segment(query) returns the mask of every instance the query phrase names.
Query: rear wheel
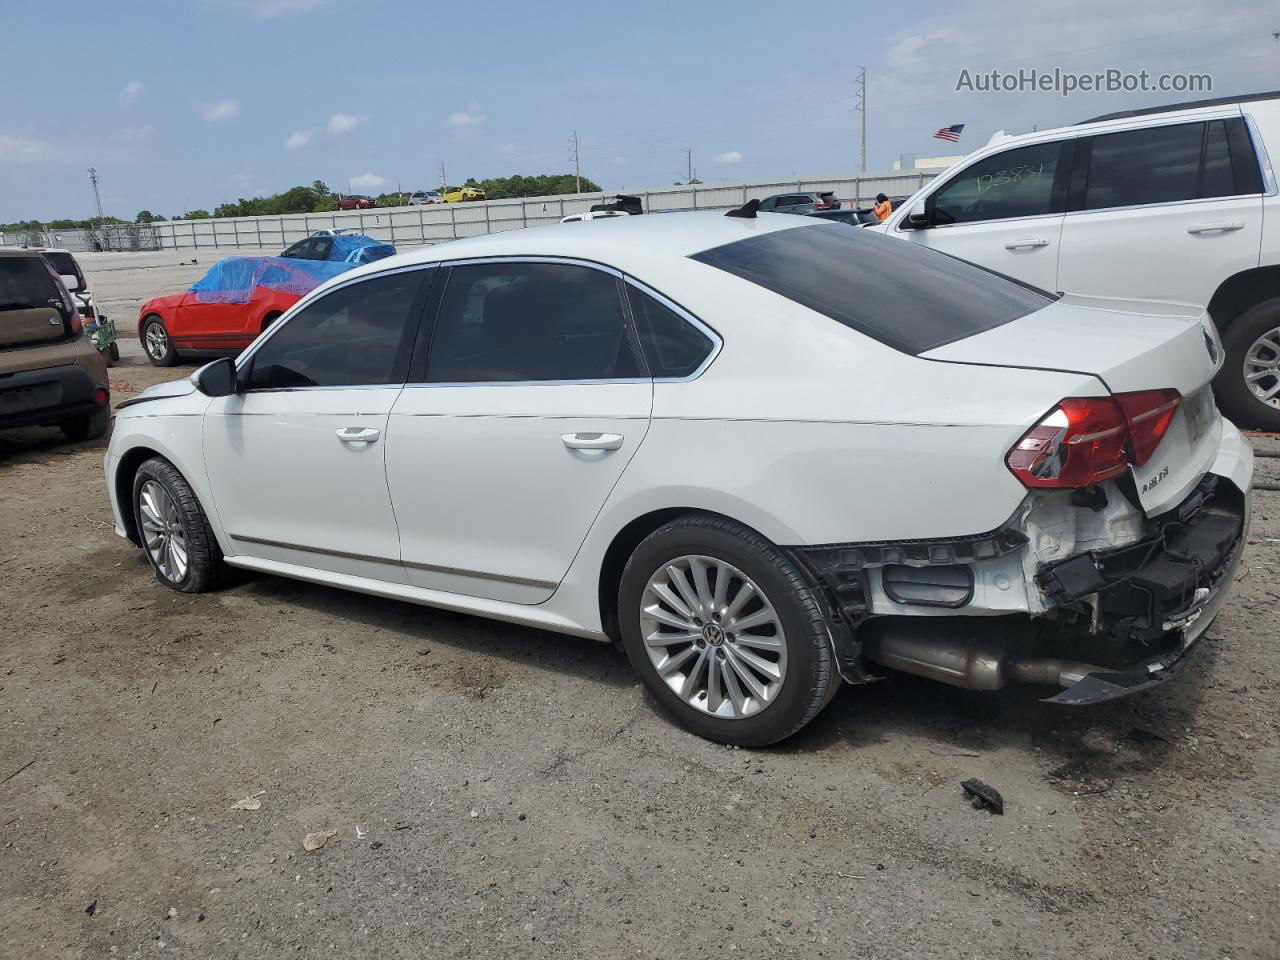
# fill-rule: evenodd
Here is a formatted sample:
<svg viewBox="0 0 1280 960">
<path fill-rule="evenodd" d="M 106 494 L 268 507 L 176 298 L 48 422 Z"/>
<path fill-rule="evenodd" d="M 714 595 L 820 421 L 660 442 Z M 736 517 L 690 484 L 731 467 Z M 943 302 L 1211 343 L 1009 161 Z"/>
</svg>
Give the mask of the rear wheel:
<svg viewBox="0 0 1280 960">
<path fill-rule="evenodd" d="M 195 593 L 209 591 L 224 580 L 226 569 L 221 550 L 194 492 L 178 470 L 166 460 L 156 457 L 143 462 L 134 478 L 133 489 L 134 514 L 143 548 L 155 571 L 156 579 L 162 584 L 180 592 Z"/>
<path fill-rule="evenodd" d="M 673 521 L 649 536 L 637 547 L 624 570 L 619 597 L 619 620 L 627 655 L 653 697 L 682 725 L 708 739 L 745 746 L 762 746 L 785 739 L 809 722 L 829 701 L 838 683 L 822 612 L 806 580 L 781 550 L 757 533 L 731 521 L 717 517 L 693 516 Z"/>
<path fill-rule="evenodd" d="M 111 422 L 111 412 L 108 406 L 104 406 L 93 413 L 76 417 L 61 421 L 59 426 L 69 441 L 76 442 L 99 438 L 107 433 Z"/>
<path fill-rule="evenodd" d="M 1280 432 L 1280 298 L 1274 298 L 1249 308 L 1231 322 L 1223 338 L 1226 355 L 1224 366 L 1215 383 L 1215 391 L 1223 411 L 1241 427 Z"/>
<path fill-rule="evenodd" d="M 120 359 L 119 343 L 113 340 L 109 345 L 108 350 L 109 359 L 113 362 L 118 362 Z"/>
<path fill-rule="evenodd" d="M 174 349 L 167 330 L 161 318 L 155 315 L 150 315 L 144 320 L 142 339 L 143 345 L 149 359 L 154 365 L 165 367 L 174 365 L 179 357 Z"/>
</svg>

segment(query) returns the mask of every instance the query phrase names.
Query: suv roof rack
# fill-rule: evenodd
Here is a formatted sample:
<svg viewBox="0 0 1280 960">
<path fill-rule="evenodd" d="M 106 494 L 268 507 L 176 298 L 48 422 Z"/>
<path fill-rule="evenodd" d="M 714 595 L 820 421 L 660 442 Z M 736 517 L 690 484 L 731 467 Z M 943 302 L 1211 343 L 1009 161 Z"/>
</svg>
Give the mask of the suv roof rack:
<svg viewBox="0 0 1280 960">
<path fill-rule="evenodd" d="M 1094 117 L 1079 122 L 1075 125 L 1081 125 L 1112 120 L 1131 118 L 1180 110 L 1209 107 L 1271 99 L 1280 99 L 1280 91 L 1266 92 L 1188 101 L 1147 108 L 1115 112 Z"/>
</svg>

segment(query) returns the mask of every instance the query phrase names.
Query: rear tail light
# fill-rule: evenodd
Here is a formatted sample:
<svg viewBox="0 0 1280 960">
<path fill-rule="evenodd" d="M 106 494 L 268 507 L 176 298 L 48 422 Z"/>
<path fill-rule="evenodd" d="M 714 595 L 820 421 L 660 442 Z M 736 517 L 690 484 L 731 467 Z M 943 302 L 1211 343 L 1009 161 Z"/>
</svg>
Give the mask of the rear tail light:
<svg viewBox="0 0 1280 960">
<path fill-rule="evenodd" d="M 1176 390 L 1166 389 L 1116 394 L 1112 397 L 1066 398 L 1021 438 L 1007 454 L 1006 461 L 1009 468 L 1025 487 L 1068 489 L 1086 487 L 1122 475 L 1130 464 L 1141 465 L 1149 459 L 1167 431 L 1181 398 Z"/>
<path fill-rule="evenodd" d="M 95 389 L 94 400 L 95 404 L 101 407 L 106 405 L 109 400 L 109 394 L 106 388 L 99 387 Z"/>
<path fill-rule="evenodd" d="M 81 316 L 77 310 L 72 309 L 68 321 L 70 332 L 73 335 L 80 333 L 83 329 L 83 324 Z"/>
</svg>

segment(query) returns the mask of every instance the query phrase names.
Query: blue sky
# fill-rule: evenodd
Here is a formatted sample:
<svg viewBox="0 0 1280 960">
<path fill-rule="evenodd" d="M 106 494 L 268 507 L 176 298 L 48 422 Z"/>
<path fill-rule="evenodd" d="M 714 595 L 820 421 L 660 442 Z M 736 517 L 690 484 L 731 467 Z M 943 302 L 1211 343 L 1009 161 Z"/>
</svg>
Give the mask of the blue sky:
<svg viewBox="0 0 1280 960">
<path fill-rule="evenodd" d="M 570 171 L 566 139 L 578 129 L 584 174 L 611 190 L 683 180 L 687 146 L 703 181 L 853 172 L 858 158 L 854 82 L 859 63 L 868 67 L 868 166 L 886 170 L 903 151 L 923 156 L 969 152 L 1000 128 L 1011 132 L 1069 123 L 1106 111 L 1179 99 L 1169 94 L 956 93 L 959 71 L 1021 68 L 1211 73 L 1215 95 L 1280 88 L 1280 9 L 1271 1 L 1078 0 L 1072 4 L 959 0 L 945 3 L 753 2 L 611 4 L 604 2 L 434 4 L 396 0 L 215 0 L 31 3 L 8 0 L 1 49 L 11 92 L 0 112 L 0 222 L 92 214 L 86 166 L 98 168 L 106 211 L 129 219 L 143 207 L 167 216 L 322 178 L 333 188 L 368 192 L 435 187 L 441 160 L 451 179 Z M 930 138 L 938 126 L 968 124 L 958 147 Z"/>
</svg>

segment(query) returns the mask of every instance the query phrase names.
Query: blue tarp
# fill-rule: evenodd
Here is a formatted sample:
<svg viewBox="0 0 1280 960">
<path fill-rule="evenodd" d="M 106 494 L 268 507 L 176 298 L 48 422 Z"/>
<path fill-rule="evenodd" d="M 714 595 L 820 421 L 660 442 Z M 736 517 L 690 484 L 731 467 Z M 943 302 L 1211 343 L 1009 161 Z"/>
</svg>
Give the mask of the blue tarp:
<svg viewBox="0 0 1280 960">
<path fill-rule="evenodd" d="M 333 261 L 341 261 L 355 263 L 369 263 L 396 253 L 394 246 L 378 242 L 367 236 L 338 234 L 332 237 L 333 243 L 329 259 Z"/>
<path fill-rule="evenodd" d="M 354 268 L 358 264 L 346 262 L 302 260 L 267 256 L 227 258 L 213 265 L 207 273 L 189 289 L 200 303 L 250 303 L 256 288 L 263 288 L 303 296 L 325 281 Z"/>
</svg>

